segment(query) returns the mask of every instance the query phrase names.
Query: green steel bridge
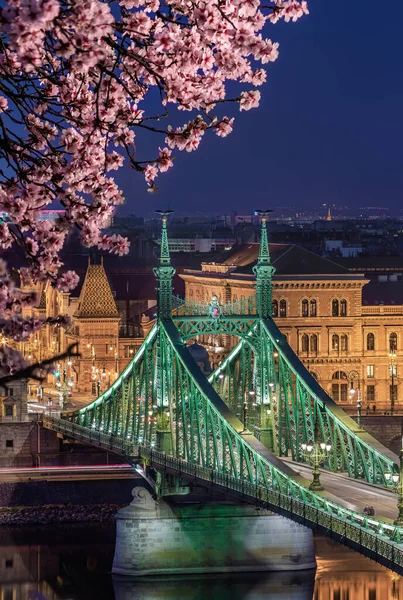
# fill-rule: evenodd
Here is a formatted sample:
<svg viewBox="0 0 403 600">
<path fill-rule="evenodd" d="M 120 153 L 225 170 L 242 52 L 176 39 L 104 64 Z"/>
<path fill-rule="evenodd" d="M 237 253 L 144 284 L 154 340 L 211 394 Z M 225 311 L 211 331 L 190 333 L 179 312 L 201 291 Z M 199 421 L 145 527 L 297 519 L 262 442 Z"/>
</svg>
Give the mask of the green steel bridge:
<svg viewBox="0 0 403 600">
<path fill-rule="evenodd" d="M 317 437 L 333 447 L 323 468 L 347 474 L 354 480 L 362 480 L 374 485 L 387 487 L 390 474 L 399 472 L 398 458 L 357 425 L 326 393 L 299 360 L 272 319 L 272 277 L 275 270 L 270 261 L 265 214 L 263 215 L 259 256 L 254 271 L 256 278 L 256 294 L 247 300 L 221 305 L 215 297 L 206 305 L 177 301 L 172 294 L 172 279 L 175 272 L 170 261 L 167 231 L 167 214 L 162 216 L 162 234 L 159 264 L 154 270 L 158 285 L 158 318 L 138 352 L 111 387 L 89 405 L 60 419 L 43 416 L 43 425 L 71 438 L 112 451 L 132 464 L 142 465 L 144 475 L 153 474 L 159 494 L 182 481 L 224 493 L 229 498 L 268 509 L 323 533 L 403 574 L 403 528 L 384 518 L 367 516 L 346 507 L 343 499 L 310 490 L 308 484 L 281 457 L 289 457 L 302 462 L 301 444 L 314 444 Z M 235 335 L 240 341 L 213 373 L 207 376 L 202 372 L 186 346 L 186 341 L 208 334 Z"/>
</svg>

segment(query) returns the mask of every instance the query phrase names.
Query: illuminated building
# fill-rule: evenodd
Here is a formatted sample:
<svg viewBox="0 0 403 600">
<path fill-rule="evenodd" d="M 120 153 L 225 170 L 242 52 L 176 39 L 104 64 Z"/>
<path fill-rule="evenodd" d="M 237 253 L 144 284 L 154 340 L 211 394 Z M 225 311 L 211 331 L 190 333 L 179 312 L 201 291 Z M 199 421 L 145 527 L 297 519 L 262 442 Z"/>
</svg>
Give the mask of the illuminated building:
<svg viewBox="0 0 403 600">
<path fill-rule="evenodd" d="M 272 263 L 276 270 L 273 281 L 273 315 L 279 327 L 296 353 L 326 391 L 339 403 L 355 405 L 359 396 L 364 411 L 375 406 L 384 409 L 397 408 L 403 401 L 400 378 L 403 361 L 403 304 L 389 305 L 370 305 L 362 303 L 363 289 L 370 282 L 362 274 L 354 273 L 335 263 L 294 245 L 270 244 Z M 181 276 L 186 284 L 186 300 L 208 304 L 214 294 L 221 303 L 246 299 L 253 294 L 255 282 L 252 268 L 256 261 L 258 252 L 258 244 L 248 244 L 237 247 L 225 254 L 220 262 L 202 264 L 201 270 L 185 270 Z M 210 336 L 198 341 L 207 347 L 214 367 L 219 363 L 237 340 L 228 336 Z"/>
</svg>

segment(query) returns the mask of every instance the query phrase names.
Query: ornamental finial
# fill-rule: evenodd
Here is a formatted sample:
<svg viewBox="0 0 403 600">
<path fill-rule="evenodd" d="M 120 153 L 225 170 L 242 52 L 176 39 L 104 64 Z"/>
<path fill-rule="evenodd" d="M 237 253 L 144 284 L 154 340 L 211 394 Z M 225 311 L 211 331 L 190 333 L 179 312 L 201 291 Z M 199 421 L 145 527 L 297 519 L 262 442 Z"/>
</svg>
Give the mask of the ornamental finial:
<svg viewBox="0 0 403 600">
<path fill-rule="evenodd" d="M 258 264 L 262 265 L 266 265 L 270 264 L 270 257 L 268 241 L 267 230 L 267 225 L 266 225 L 269 215 L 269 214 L 273 212 L 271 209 L 262 210 L 258 209 L 254 212 L 261 217 L 261 236 L 259 253 L 258 260 Z"/>
<path fill-rule="evenodd" d="M 175 211 L 169 210 L 156 210 L 155 212 L 161 216 L 162 223 L 161 242 L 159 264 L 162 265 L 170 265 L 170 258 L 168 238 L 167 231 L 167 224 L 168 216 Z"/>
</svg>

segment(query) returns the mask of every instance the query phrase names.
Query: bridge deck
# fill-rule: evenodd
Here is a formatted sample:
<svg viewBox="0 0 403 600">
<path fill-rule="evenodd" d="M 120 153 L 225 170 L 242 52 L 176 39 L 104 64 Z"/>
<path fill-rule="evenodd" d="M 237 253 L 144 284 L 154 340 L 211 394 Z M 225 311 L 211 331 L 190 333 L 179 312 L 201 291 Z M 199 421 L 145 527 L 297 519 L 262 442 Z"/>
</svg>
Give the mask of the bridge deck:
<svg viewBox="0 0 403 600">
<path fill-rule="evenodd" d="M 338 474 L 322 470 L 321 473 L 321 480 L 325 488 L 326 492 L 321 494 L 325 496 L 327 492 L 337 498 L 338 503 L 346 508 L 357 512 L 361 514 L 366 506 L 374 506 L 375 514 L 377 519 L 394 520 L 397 516 L 397 499 L 396 495 L 393 491 L 358 480 L 349 478 L 347 474 Z M 304 464 L 282 458 L 295 471 L 305 478 L 311 480 L 311 476 L 312 468 Z"/>
</svg>

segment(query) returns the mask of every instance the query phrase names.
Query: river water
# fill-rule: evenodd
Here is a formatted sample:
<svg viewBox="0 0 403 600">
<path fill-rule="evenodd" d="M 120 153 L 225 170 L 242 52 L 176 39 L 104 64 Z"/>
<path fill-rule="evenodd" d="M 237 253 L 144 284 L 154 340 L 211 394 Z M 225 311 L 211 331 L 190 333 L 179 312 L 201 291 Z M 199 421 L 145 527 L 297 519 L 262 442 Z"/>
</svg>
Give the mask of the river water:
<svg viewBox="0 0 403 600">
<path fill-rule="evenodd" d="M 297 571 L 284 573 L 217 576 L 136 581 L 113 577 L 110 573 L 114 548 L 114 526 L 92 526 L 76 525 L 60 527 L 0 529 L 0 600 L 264 600 L 403 600 L 403 583 L 397 575 L 369 560 L 323 537 L 315 537 L 318 569 L 309 571 Z"/>
</svg>

